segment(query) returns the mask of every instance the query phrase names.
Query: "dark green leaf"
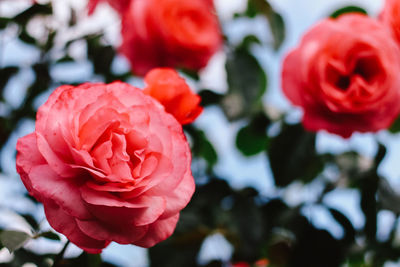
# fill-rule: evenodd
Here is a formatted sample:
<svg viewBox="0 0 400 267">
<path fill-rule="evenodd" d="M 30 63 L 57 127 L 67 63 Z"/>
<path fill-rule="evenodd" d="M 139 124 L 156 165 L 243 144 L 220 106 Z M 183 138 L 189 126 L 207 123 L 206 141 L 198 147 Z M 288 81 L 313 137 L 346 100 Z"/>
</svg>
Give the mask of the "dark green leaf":
<svg viewBox="0 0 400 267">
<path fill-rule="evenodd" d="M 59 241 L 61 240 L 58 234 L 55 233 L 51 231 L 46 231 L 48 232 L 44 232 L 37 235 L 37 237 L 41 237 L 52 240 Z"/>
<path fill-rule="evenodd" d="M 102 44 L 101 40 L 101 36 L 96 36 L 90 37 L 90 36 L 86 39 L 87 43 L 87 53 L 88 57 L 93 63 L 95 73 L 105 76 L 107 82 L 112 82 L 113 80 L 112 76 L 111 67 L 113 61 L 116 54 L 115 49 L 111 46 Z"/>
<path fill-rule="evenodd" d="M 12 21 L 10 18 L 2 17 L 0 17 L 0 29 L 4 29 L 8 24 L 8 23 Z"/>
<path fill-rule="evenodd" d="M 380 180 L 379 178 L 378 193 L 378 198 L 381 210 L 382 209 L 390 210 L 396 214 L 400 214 L 400 195 L 390 184 L 386 179 L 382 178 Z"/>
<path fill-rule="evenodd" d="M 0 92 L 2 92 L 4 88 L 7 84 L 10 78 L 14 75 L 18 73 L 19 69 L 17 66 L 7 66 L 7 67 L 0 69 Z"/>
<path fill-rule="evenodd" d="M 286 186 L 297 179 L 307 182 L 313 179 L 322 171 L 323 167 L 322 158 L 317 155 L 315 149 L 315 134 L 304 130 L 301 124 L 294 125 L 283 125 L 283 129 L 279 135 L 271 139 L 268 152 L 271 168 L 274 176 L 275 184 L 278 186 Z"/>
<path fill-rule="evenodd" d="M 218 155 L 213 146 L 203 131 L 197 129 L 192 125 L 186 125 L 184 128 L 187 133 L 192 137 L 193 141 L 193 145 L 192 150 L 193 156 L 198 157 L 205 159 L 208 164 L 209 169 L 210 168 L 216 164 L 218 159 Z"/>
<path fill-rule="evenodd" d="M 24 26 L 26 25 L 29 20 L 33 17 L 37 15 L 51 15 L 52 13 L 52 8 L 51 4 L 47 4 L 43 5 L 39 4 L 34 4 L 29 8 L 24 11 L 13 18 L 13 22 L 15 22 Z"/>
<path fill-rule="evenodd" d="M 350 220 L 338 210 L 333 208 L 328 208 L 329 211 L 333 217 L 343 228 L 345 234 L 344 237 L 344 241 L 346 244 L 350 244 L 353 242 L 354 242 L 356 232 Z"/>
<path fill-rule="evenodd" d="M 31 235 L 28 234 L 24 232 L 17 231 L 13 231 L 9 230 L 11 231 L 4 231 L 0 233 L 0 240 L 3 245 L 11 252 L 9 253 L 13 252 L 23 246 L 26 242 L 32 238 Z"/>
<path fill-rule="evenodd" d="M 275 50 L 279 49 L 283 42 L 285 37 L 285 26 L 284 21 L 281 15 L 275 11 L 269 3 L 265 0 L 248 0 L 248 6 L 246 11 L 246 15 L 250 17 L 254 17 L 255 15 L 260 14 L 266 17 L 270 25 L 270 29 L 274 40 L 274 48 Z"/>
<path fill-rule="evenodd" d="M 200 77 L 199 76 L 198 72 L 196 71 L 184 68 L 181 68 L 180 71 L 191 78 L 197 81 L 198 81 Z"/>
<path fill-rule="evenodd" d="M 379 177 L 375 170 L 365 174 L 363 178 L 359 181 L 360 185 L 361 193 L 361 209 L 365 217 L 365 221 L 364 232 L 368 241 L 373 243 L 376 241 L 377 223 L 377 213 L 378 209 L 376 197 L 377 191 L 378 191 Z"/>
<path fill-rule="evenodd" d="M 32 228 L 34 230 L 39 230 L 39 225 L 36 220 L 32 215 L 28 214 L 20 214 L 25 220 Z"/>
<path fill-rule="evenodd" d="M 36 39 L 31 36 L 26 30 L 27 29 L 22 29 L 19 34 L 19 39 L 24 42 L 28 44 L 35 45 L 36 45 Z"/>
<path fill-rule="evenodd" d="M 378 168 L 380 163 L 381 163 L 385 156 L 387 151 L 386 147 L 383 144 L 379 143 L 378 144 L 378 150 L 376 155 L 374 161 L 375 168 Z"/>
<path fill-rule="evenodd" d="M 249 53 L 246 49 L 240 48 L 228 55 L 226 65 L 227 77 L 229 89 L 228 95 L 224 98 L 223 103 L 224 110 L 228 118 L 232 120 L 236 119 L 251 113 L 259 107 L 261 98 L 266 90 L 267 82 L 267 76 L 255 57 Z"/>
<path fill-rule="evenodd" d="M 67 265 L 70 266 L 76 266 L 95 267 L 100 267 L 102 264 L 101 254 L 90 254 L 83 252 L 78 258 L 71 260 L 71 264 Z"/>
<path fill-rule="evenodd" d="M 201 106 L 205 107 L 211 105 L 215 105 L 220 103 L 223 97 L 223 95 L 216 93 L 210 90 L 209 90 L 206 89 L 199 92 L 199 96 L 201 97 Z"/>
<path fill-rule="evenodd" d="M 342 8 L 341 8 L 337 10 L 330 15 L 330 17 L 335 18 L 336 18 L 343 14 L 350 13 L 361 13 L 366 15 L 368 14 L 366 10 L 360 7 L 356 6 L 347 6 Z"/>
<path fill-rule="evenodd" d="M 270 24 L 271 32 L 274 38 L 274 49 L 277 50 L 280 48 L 285 38 L 285 26 L 284 21 L 282 17 L 279 13 L 273 12 L 272 11 L 269 17 L 268 15 L 268 19 Z"/>
<path fill-rule="evenodd" d="M 249 35 L 244 38 L 240 47 L 244 49 L 250 49 L 253 44 L 261 44 L 261 42 L 258 38 L 257 36 L 253 35 Z"/>
<path fill-rule="evenodd" d="M 254 117 L 250 124 L 240 129 L 236 137 L 236 145 L 239 150 L 246 156 L 251 156 L 264 151 L 267 147 L 269 139 L 266 133 L 267 129 L 265 128 L 270 124 L 270 120 L 263 114 L 259 114 L 258 116 Z"/>
<path fill-rule="evenodd" d="M 392 124 L 390 128 L 389 129 L 388 128 L 389 132 L 393 133 L 397 133 L 400 132 L 400 115 Z"/>
</svg>

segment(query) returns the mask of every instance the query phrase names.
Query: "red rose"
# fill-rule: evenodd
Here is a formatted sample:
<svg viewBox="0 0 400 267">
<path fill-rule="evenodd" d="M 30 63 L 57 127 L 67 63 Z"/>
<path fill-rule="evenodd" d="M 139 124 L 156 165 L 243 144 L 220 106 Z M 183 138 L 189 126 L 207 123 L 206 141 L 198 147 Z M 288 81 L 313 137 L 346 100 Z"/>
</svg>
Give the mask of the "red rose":
<svg viewBox="0 0 400 267">
<path fill-rule="evenodd" d="M 160 104 L 140 90 L 122 82 L 116 82 L 111 84 L 84 84 L 76 87 L 70 86 L 61 86 L 53 92 L 46 103 L 38 109 L 35 132 L 20 139 L 17 144 L 17 170 L 30 194 L 43 203 L 47 219 L 52 227 L 78 246 L 90 253 L 98 253 L 112 241 L 124 244 L 132 244 L 144 247 L 150 247 L 170 236 L 174 229 L 178 220 L 180 210 L 186 206 L 194 191 L 194 181 L 190 171 L 191 154 L 180 124 L 170 114 L 166 113 Z"/>
<path fill-rule="evenodd" d="M 382 22 L 391 30 L 397 41 L 400 45 L 400 1 L 396 0 L 386 0 L 385 3 L 383 10 L 380 15 L 379 17 Z"/>
<path fill-rule="evenodd" d="M 354 131 L 367 132 L 388 128 L 398 115 L 400 111 L 400 51 L 395 42 L 383 25 L 376 21 L 366 16 L 355 14 L 342 15 L 337 19 L 325 19 L 305 34 L 299 46 L 289 53 L 285 59 L 283 64 L 282 83 L 283 91 L 293 104 L 302 107 L 304 111 L 303 123 L 306 128 L 312 131 L 323 130 L 349 138 Z"/>
<path fill-rule="evenodd" d="M 106 2 L 111 6 L 117 11 L 120 13 L 122 13 L 127 9 L 129 5 L 131 0 L 89 0 L 87 8 L 88 8 L 88 13 L 91 14 L 94 12 L 97 6 L 100 2 Z"/>
<path fill-rule="evenodd" d="M 206 66 L 210 58 L 220 47 L 222 43 L 222 39 L 218 21 L 212 1 L 208 0 L 134 0 L 122 18 L 122 33 L 123 41 L 120 50 L 130 61 L 133 72 L 139 75 L 143 75 L 149 70 L 155 67 L 181 67 L 193 70 L 198 70 Z"/>
<path fill-rule="evenodd" d="M 164 106 L 166 111 L 171 114 L 182 124 L 187 124 L 193 122 L 202 112 L 203 108 L 199 106 L 201 99 L 198 95 L 194 94 L 183 78 L 179 77 L 178 73 L 172 69 L 155 69 L 146 74 L 145 81 L 147 85 L 144 90 L 144 93 L 151 96 L 159 101 Z"/>
<path fill-rule="evenodd" d="M 233 262 L 232 267 L 250 267 L 250 264 L 246 262 L 236 262 L 238 263 L 234 263 Z"/>
</svg>

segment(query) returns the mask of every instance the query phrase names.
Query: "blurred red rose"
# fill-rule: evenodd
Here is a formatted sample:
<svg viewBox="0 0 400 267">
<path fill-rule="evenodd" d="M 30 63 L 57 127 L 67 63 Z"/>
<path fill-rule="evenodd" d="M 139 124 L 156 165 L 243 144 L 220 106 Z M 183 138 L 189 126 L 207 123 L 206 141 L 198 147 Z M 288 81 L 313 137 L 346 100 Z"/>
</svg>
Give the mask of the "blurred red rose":
<svg viewBox="0 0 400 267">
<path fill-rule="evenodd" d="M 144 247 L 150 247 L 170 236 L 174 230 L 179 217 L 180 210 L 186 206 L 194 191 L 194 181 L 190 171 L 191 154 L 181 126 L 159 103 L 136 88 L 121 82 L 109 84 L 84 84 L 76 87 L 70 86 L 61 86 L 52 93 L 46 103 L 38 109 L 35 132 L 19 139 L 17 145 L 17 170 L 30 194 L 43 203 L 47 219 L 52 227 L 79 247 L 90 253 L 98 253 L 112 241 L 122 244 L 133 244 Z"/>
<path fill-rule="evenodd" d="M 246 262 L 236 262 L 238 263 L 234 263 L 233 262 L 232 267 L 251 267 L 250 264 L 249 264 Z"/>
<path fill-rule="evenodd" d="M 174 69 L 164 69 L 160 68 L 150 71 L 145 77 L 145 81 L 147 85 L 144 90 L 144 93 L 151 96 L 159 101 L 164 106 L 166 111 L 171 114 L 182 124 L 187 124 L 193 122 L 201 113 L 203 109 L 200 105 L 201 98 L 197 94 L 193 93 L 183 78 L 182 79 Z"/>
<path fill-rule="evenodd" d="M 88 13 L 91 14 L 94 12 L 98 4 L 102 2 L 106 2 L 111 6 L 117 11 L 120 13 L 122 13 L 127 9 L 129 5 L 131 0 L 89 0 L 87 8 L 88 8 Z"/>
<path fill-rule="evenodd" d="M 289 53 L 283 62 L 282 83 L 283 91 L 293 104 L 302 107 L 304 111 L 303 121 L 305 128 L 312 131 L 323 130 L 349 138 L 353 132 L 372 132 L 389 127 L 399 114 L 400 110 L 400 51 L 394 40 L 384 26 L 377 21 L 366 16 L 357 14 L 341 15 L 338 19 L 325 19 L 305 34 L 299 46 Z"/>
<path fill-rule="evenodd" d="M 267 267 L 269 264 L 269 260 L 265 258 L 258 260 L 253 264 L 257 267 Z"/>
<path fill-rule="evenodd" d="M 400 44 L 400 1 L 396 0 L 386 0 L 384 6 L 383 10 L 380 15 L 379 17 L 382 22 L 391 30 L 395 37 L 398 43 Z"/>
<path fill-rule="evenodd" d="M 206 66 L 210 58 L 220 47 L 222 43 L 222 37 L 212 1 L 208 0 L 136 0 L 131 2 L 129 8 L 124 14 L 122 18 L 122 34 L 123 40 L 120 50 L 130 61 L 132 70 L 135 74 L 142 75 L 154 67 L 168 67 L 183 68 L 193 70 L 198 70 Z"/>
<path fill-rule="evenodd" d="M 259 260 L 258 260 L 252 265 L 246 262 L 240 262 L 232 263 L 231 266 L 234 267 L 252 267 L 250 266 L 259 267 L 266 267 L 270 264 L 269 263 L 268 259 L 264 258 Z"/>
</svg>

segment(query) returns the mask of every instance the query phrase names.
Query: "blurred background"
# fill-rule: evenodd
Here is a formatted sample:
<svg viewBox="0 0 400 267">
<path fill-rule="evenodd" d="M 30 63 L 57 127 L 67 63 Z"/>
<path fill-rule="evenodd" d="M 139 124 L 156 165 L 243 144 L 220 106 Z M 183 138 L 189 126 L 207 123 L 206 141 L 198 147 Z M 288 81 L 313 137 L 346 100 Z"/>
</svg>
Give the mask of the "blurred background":
<svg viewBox="0 0 400 267">
<path fill-rule="evenodd" d="M 317 134 L 306 132 L 300 124 L 302 113 L 284 98 L 280 85 L 281 62 L 286 53 L 298 43 L 304 32 L 321 19 L 328 17 L 336 11 L 346 12 L 348 6 L 357 7 L 373 17 L 378 15 L 383 5 L 383 0 L 270 0 L 263 3 L 262 8 L 251 8 L 252 0 L 215 0 L 216 10 L 226 39 L 224 49 L 213 56 L 207 67 L 197 73 L 181 72 L 190 84 L 202 97 L 205 110 L 195 123 L 184 128 L 192 148 L 193 158 L 192 170 L 197 184 L 196 193 L 187 208 L 182 212 L 180 222 L 172 237 L 150 249 L 112 243 L 100 256 L 88 255 L 72 245 L 67 249 L 65 266 L 227 266 L 239 262 L 246 262 L 250 266 L 260 259 L 267 259 L 271 266 L 400 266 L 400 226 L 399 222 L 400 202 L 400 166 L 397 162 L 400 157 L 400 141 L 395 124 L 390 130 L 372 134 L 354 134 L 349 140 L 323 132 Z M 0 156 L 0 230 L 35 231 L 45 233 L 40 238 L 24 241 L 22 248 L 10 254 L 5 247 L 0 250 L 0 266 L 22 266 L 27 263 L 48 267 L 48 260 L 61 250 L 66 240 L 63 236 L 54 234 L 46 221 L 42 206 L 28 196 L 15 170 L 15 146 L 17 139 L 33 131 L 35 112 L 55 88 L 63 84 L 77 84 L 85 82 L 107 82 L 121 80 L 142 88 L 143 80 L 131 74 L 129 63 L 117 50 L 121 42 L 119 15 L 105 3 L 100 4 L 93 15 L 87 16 L 86 1 L 76 0 L 31 1 L 27 0 L 0 0 L 0 144 L 2 148 Z"/>
</svg>

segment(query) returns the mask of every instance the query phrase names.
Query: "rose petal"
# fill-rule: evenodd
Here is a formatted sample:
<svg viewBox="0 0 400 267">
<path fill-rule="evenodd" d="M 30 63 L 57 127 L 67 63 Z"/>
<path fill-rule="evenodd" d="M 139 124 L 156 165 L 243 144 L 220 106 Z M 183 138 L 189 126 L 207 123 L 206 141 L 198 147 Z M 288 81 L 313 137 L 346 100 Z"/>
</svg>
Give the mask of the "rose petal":
<svg viewBox="0 0 400 267">
<path fill-rule="evenodd" d="M 157 220 L 165 211 L 166 203 L 165 199 L 163 197 L 151 196 L 141 196 L 140 202 L 147 207 L 143 208 L 137 208 L 115 207 L 97 205 L 93 205 L 89 204 L 88 208 L 93 215 L 99 220 L 109 225 L 112 225 L 116 228 L 123 227 L 123 225 L 130 224 L 133 226 L 142 226 L 150 224 Z"/>
<path fill-rule="evenodd" d="M 76 179 L 64 178 L 58 175 L 47 165 L 38 165 L 31 168 L 29 175 L 33 190 L 34 189 L 40 197 L 40 199 L 51 199 L 64 210 L 64 212 L 72 216 L 82 219 L 88 219 L 93 217 L 84 205 L 79 190 L 79 185 L 84 182 L 84 180 L 80 181 Z"/>
<path fill-rule="evenodd" d="M 131 224 L 124 224 L 122 223 L 117 227 L 99 222 L 98 220 L 89 221 L 75 220 L 80 230 L 87 235 L 93 238 L 99 238 L 108 240 L 112 240 L 118 243 L 123 244 L 129 244 L 133 243 L 145 235 L 149 228 L 149 225 L 141 226 L 135 226 Z"/>
<path fill-rule="evenodd" d="M 18 139 L 16 147 L 17 151 L 16 163 L 17 171 L 21 176 L 22 181 L 30 194 L 32 194 L 32 185 L 29 176 L 32 168 L 37 165 L 42 165 L 47 163 L 40 153 L 37 148 L 36 137 L 34 133 L 32 133 Z"/>
<path fill-rule="evenodd" d="M 169 195 L 165 196 L 166 200 L 166 206 L 165 210 L 160 219 L 164 219 L 173 216 L 181 210 L 187 205 L 191 198 L 195 190 L 195 185 L 190 168 L 188 168 L 187 172 L 181 182 L 174 191 L 172 191 Z M 152 189 L 151 189 L 146 193 L 151 195 L 153 194 Z"/>
<path fill-rule="evenodd" d="M 140 239 L 134 242 L 135 245 L 147 248 L 151 247 L 160 242 L 168 238 L 173 232 L 179 219 L 179 214 L 177 214 L 173 216 L 166 219 L 160 220 L 158 220 L 149 226 L 148 230 L 145 236 L 144 236 Z"/>
<path fill-rule="evenodd" d="M 110 243 L 106 239 L 100 240 L 102 239 L 92 238 L 82 232 L 78 226 L 74 218 L 66 213 L 57 205 L 50 201 L 44 202 L 44 208 L 48 222 L 55 230 L 63 234 L 72 242 L 79 247 L 88 252 L 96 254 L 101 253 L 102 249 L 106 247 Z"/>
</svg>

